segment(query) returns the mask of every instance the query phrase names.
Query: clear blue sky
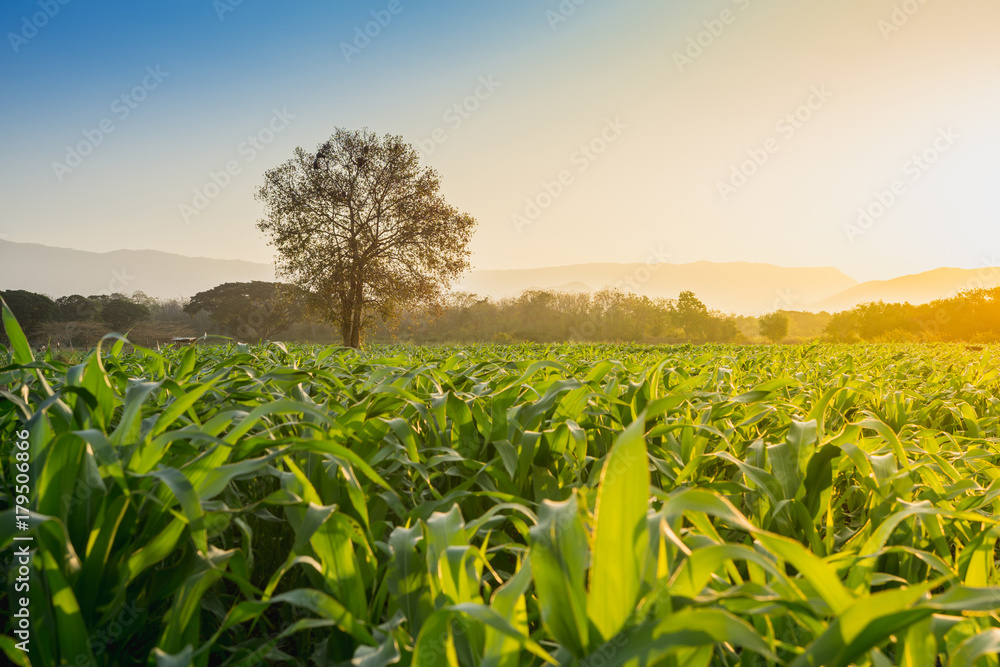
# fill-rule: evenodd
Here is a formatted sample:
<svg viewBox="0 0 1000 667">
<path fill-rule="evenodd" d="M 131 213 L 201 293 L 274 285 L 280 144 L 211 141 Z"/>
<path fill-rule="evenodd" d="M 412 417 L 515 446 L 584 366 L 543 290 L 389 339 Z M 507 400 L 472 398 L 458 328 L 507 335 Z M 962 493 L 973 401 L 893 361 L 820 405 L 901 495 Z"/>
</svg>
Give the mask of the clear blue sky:
<svg viewBox="0 0 1000 667">
<path fill-rule="evenodd" d="M 154 248 L 191 255 L 270 261 L 267 244 L 253 226 L 261 211 L 252 196 L 265 170 L 287 159 L 297 145 L 313 149 L 338 126 L 398 134 L 426 148 L 427 162 L 441 172 L 448 198 L 481 221 L 472 259 L 478 268 L 513 268 L 600 261 L 642 261 L 665 249 L 674 261 L 757 261 L 788 265 L 833 265 L 860 279 L 888 277 L 943 266 L 975 267 L 1000 262 L 1000 206 L 996 197 L 1000 148 L 1000 6 L 988 0 L 925 3 L 913 16 L 892 17 L 894 2 L 845 3 L 793 0 L 596 0 L 378 1 L 155 0 L 7 0 L 0 9 L 0 122 L 1 238 L 85 249 Z M 859 226 L 859 208 L 877 212 L 895 184 L 899 192 L 880 216 Z M 927 150 L 935 162 L 915 169 L 911 159 Z M 744 182 L 732 169 L 754 172 Z M 365 27 L 375 36 L 354 42 Z M 755 154 L 762 165 L 745 165 Z"/>
</svg>

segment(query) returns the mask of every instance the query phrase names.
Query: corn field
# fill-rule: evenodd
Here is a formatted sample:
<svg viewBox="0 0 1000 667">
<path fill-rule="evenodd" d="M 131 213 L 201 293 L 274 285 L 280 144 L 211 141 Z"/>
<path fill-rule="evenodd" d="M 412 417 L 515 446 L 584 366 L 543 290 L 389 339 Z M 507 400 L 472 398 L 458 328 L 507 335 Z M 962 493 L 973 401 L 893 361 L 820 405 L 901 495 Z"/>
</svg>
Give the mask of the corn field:
<svg viewBox="0 0 1000 667">
<path fill-rule="evenodd" d="M 304 666 L 459 665 L 699 666 L 704 665 L 997 665 L 1000 632 L 997 542 L 1000 537 L 1000 348 L 971 351 L 960 345 L 691 347 L 536 345 L 350 349 L 265 345 L 149 350 L 113 337 L 69 364 L 32 351 L 7 308 L 3 311 L 11 349 L 0 349 L 0 521 L 4 572 L 0 647 L 16 665 Z M 20 650 L 18 599 L 28 596 L 28 652 Z M 31 545 L 27 577 L 11 556 L 20 545 Z"/>
</svg>

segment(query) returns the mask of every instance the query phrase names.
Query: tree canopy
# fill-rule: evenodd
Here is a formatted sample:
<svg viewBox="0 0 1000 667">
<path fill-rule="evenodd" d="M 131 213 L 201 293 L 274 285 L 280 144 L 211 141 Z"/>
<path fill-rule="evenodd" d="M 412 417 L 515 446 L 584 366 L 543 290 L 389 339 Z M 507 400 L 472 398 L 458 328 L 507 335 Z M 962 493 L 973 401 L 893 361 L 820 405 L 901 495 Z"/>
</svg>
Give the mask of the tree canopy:
<svg viewBox="0 0 1000 667">
<path fill-rule="evenodd" d="M 47 296 L 24 290 L 8 290 L 0 291 L 0 295 L 17 318 L 25 334 L 30 337 L 36 334 L 42 325 L 51 320 L 57 310 L 57 305 Z"/>
<path fill-rule="evenodd" d="M 56 300 L 57 309 L 53 319 L 60 322 L 73 322 L 96 321 L 100 319 L 101 304 L 93 299 L 78 294 L 61 297 Z"/>
<path fill-rule="evenodd" d="M 440 192 L 440 177 L 433 169 L 421 166 L 418 152 L 400 137 L 339 129 L 313 153 L 298 147 L 290 160 L 268 171 L 256 197 L 265 204 L 265 216 L 258 224 L 277 251 L 278 274 L 309 292 L 311 305 L 323 318 L 339 325 L 345 346 L 359 347 L 363 330 L 380 316 L 388 319 L 403 305 L 432 301 L 468 268 L 468 245 L 477 222 L 448 203 Z"/>
<path fill-rule="evenodd" d="M 104 304 L 101 310 L 101 319 L 116 332 L 123 333 L 132 328 L 137 324 L 149 318 L 151 313 L 148 307 L 124 297 L 110 299 Z"/>
<path fill-rule="evenodd" d="M 246 339 L 265 340 L 285 331 L 303 317 L 305 302 L 305 292 L 293 285 L 260 281 L 227 283 L 196 294 L 184 308 L 185 313 L 193 315 L 206 310 L 211 320 L 222 328 L 226 334 Z"/>
<path fill-rule="evenodd" d="M 690 291 L 682 291 L 674 304 L 672 316 L 675 326 L 683 330 L 690 340 L 697 343 L 710 342 L 725 342 L 733 339 L 736 334 L 735 324 L 720 313 L 713 312 Z"/>
<path fill-rule="evenodd" d="M 789 327 L 789 318 L 787 314 L 779 311 L 762 316 L 758 319 L 760 332 L 763 336 L 773 343 L 783 340 L 788 335 Z"/>
</svg>

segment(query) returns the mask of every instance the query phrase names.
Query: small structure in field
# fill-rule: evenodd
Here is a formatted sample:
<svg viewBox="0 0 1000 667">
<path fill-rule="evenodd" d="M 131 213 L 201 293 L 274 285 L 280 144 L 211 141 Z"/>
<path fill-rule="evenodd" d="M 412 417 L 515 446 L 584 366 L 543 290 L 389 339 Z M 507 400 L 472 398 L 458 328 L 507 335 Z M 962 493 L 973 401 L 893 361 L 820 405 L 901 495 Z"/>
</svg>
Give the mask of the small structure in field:
<svg viewBox="0 0 1000 667">
<path fill-rule="evenodd" d="M 196 337 L 175 337 L 170 339 L 169 344 L 188 345 L 193 345 L 197 342 L 198 338 Z"/>
</svg>

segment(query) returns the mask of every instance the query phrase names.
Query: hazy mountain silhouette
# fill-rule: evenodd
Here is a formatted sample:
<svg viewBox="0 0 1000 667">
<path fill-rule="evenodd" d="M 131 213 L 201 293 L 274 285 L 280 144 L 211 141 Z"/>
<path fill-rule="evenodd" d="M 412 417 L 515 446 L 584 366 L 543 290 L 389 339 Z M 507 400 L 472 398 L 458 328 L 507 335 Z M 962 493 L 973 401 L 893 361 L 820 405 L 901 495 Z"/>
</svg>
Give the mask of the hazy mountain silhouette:
<svg viewBox="0 0 1000 667">
<path fill-rule="evenodd" d="M 190 297 L 196 293 L 226 282 L 259 280 L 272 281 L 276 278 L 271 265 L 243 261 L 194 258 L 153 250 L 122 250 L 98 253 L 35 244 L 0 241 L 0 285 L 4 289 L 22 289 L 45 294 L 53 298 L 74 294 L 90 295 L 118 292 L 129 294 L 140 291 L 157 298 Z"/>
<path fill-rule="evenodd" d="M 719 263 L 703 261 L 687 264 L 585 264 L 535 269 L 473 271 L 455 289 L 493 296 L 511 296 L 527 289 L 579 291 L 582 285 L 593 291 L 608 287 L 615 287 L 652 297 L 676 298 L 681 291 L 690 290 L 711 308 L 733 313 L 757 314 L 777 309 L 802 310 L 815 303 L 858 285 L 856 281 L 835 268 L 792 268 L 745 262 Z"/>
<path fill-rule="evenodd" d="M 711 308 L 734 314 L 758 314 L 779 309 L 835 312 L 868 301 L 923 303 L 952 295 L 964 288 L 1000 285 L 1000 269 L 973 270 L 944 268 L 888 280 L 859 283 L 834 267 L 794 268 L 747 262 L 716 263 L 704 261 L 686 264 L 631 264 L 599 263 L 530 269 L 473 271 L 454 289 L 496 298 L 516 295 L 527 289 L 580 292 L 616 287 L 652 297 L 676 298 L 681 291 L 691 290 Z M 188 297 L 223 283 L 275 279 L 273 265 L 243 261 L 196 258 L 152 250 L 122 250 L 98 253 L 35 244 L 4 241 L 0 243 L 0 289 L 23 289 L 58 297 L 67 295 L 141 291 L 156 298 Z"/>
<path fill-rule="evenodd" d="M 979 287 L 992 287 L 1000 285 L 1000 268 L 967 269 L 947 268 L 941 268 L 887 280 L 873 281 L 862 283 L 814 304 L 811 310 L 826 310 L 831 312 L 849 309 L 860 303 L 879 301 L 890 303 L 902 303 L 919 304 L 953 296 L 961 290 Z"/>
</svg>

